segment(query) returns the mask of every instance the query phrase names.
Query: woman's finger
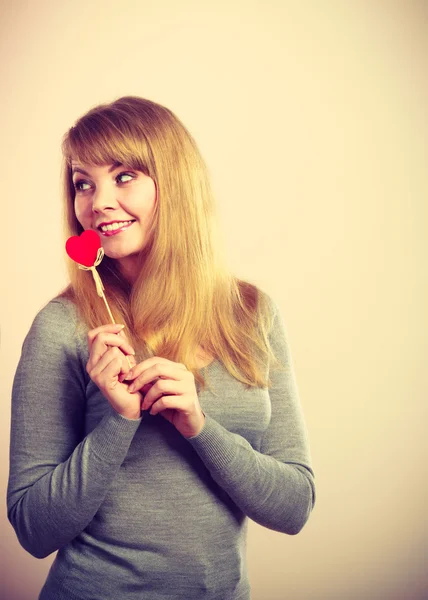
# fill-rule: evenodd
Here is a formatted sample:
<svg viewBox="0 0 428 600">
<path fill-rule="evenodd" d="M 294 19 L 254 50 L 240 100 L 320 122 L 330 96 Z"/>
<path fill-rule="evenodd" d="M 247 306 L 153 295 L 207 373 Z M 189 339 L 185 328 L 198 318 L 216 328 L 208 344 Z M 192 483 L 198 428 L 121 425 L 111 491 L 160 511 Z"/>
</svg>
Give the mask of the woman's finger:
<svg viewBox="0 0 428 600">
<path fill-rule="evenodd" d="M 150 367 L 143 370 L 140 375 L 135 376 L 135 373 L 138 373 L 140 365 L 136 365 L 126 377 L 127 380 L 134 379 L 128 390 L 131 392 L 141 389 L 146 384 L 159 379 L 182 380 L 184 375 L 181 363 L 174 363 L 169 361 L 168 363 L 157 363 Z"/>
<path fill-rule="evenodd" d="M 127 341 L 115 334 L 111 334 L 99 333 L 93 341 L 90 351 L 90 356 L 88 362 L 90 368 L 94 366 L 110 347 L 117 347 L 122 351 L 123 355 L 132 356 L 134 355 L 134 350 Z M 135 359 L 131 362 L 130 360 L 126 362 L 128 369 L 135 365 Z"/>
<path fill-rule="evenodd" d="M 119 348 L 114 346 L 105 347 L 103 353 L 99 355 L 95 354 L 93 350 L 86 366 L 87 371 L 90 375 L 99 364 L 102 370 L 105 366 L 114 357 L 120 360 L 120 367 L 119 374 L 126 374 L 136 361 L 133 356 L 126 356 Z M 135 360 L 130 366 L 128 362 L 131 359 Z"/>
<path fill-rule="evenodd" d="M 162 396 L 152 407 L 152 403 L 148 409 L 143 408 L 144 402 L 142 406 L 142 410 L 149 410 L 150 414 L 154 416 L 155 415 L 166 410 L 171 410 L 176 409 L 178 405 L 176 396 Z"/>
<path fill-rule="evenodd" d="M 87 371 L 92 379 L 97 379 L 100 375 L 106 368 L 110 366 L 109 373 L 111 374 L 113 369 L 116 376 L 123 371 L 123 362 L 124 356 L 122 352 L 116 347 L 110 347 L 96 363 Z M 111 366 L 113 362 L 114 367 Z"/>
<path fill-rule="evenodd" d="M 170 380 L 158 380 L 145 395 L 142 406 L 142 410 L 150 410 L 153 404 L 163 397 L 174 398 L 174 404 L 169 406 L 168 408 L 176 408 L 179 406 L 183 407 L 181 400 L 181 396 L 186 393 L 188 387 L 186 382 Z"/>
<path fill-rule="evenodd" d="M 108 325 L 103 325 L 88 331 L 87 338 L 89 349 L 90 349 L 94 339 L 100 333 L 114 333 L 116 334 L 123 330 L 125 326 L 121 324 L 106 324 Z"/>
<path fill-rule="evenodd" d="M 162 357 L 158 357 L 154 356 L 156 357 L 151 357 L 139 363 L 135 366 L 132 369 L 128 374 L 129 379 L 136 379 L 140 375 L 149 369 L 157 365 L 171 365 L 182 370 L 187 371 L 187 369 L 184 364 L 171 361 Z"/>
<path fill-rule="evenodd" d="M 96 348 L 98 352 L 102 347 L 111 346 L 116 346 L 120 348 L 125 354 L 135 354 L 133 347 L 129 343 L 126 338 L 116 334 L 108 333 L 101 333 L 97 335 L 92 344 L 92 348 Z"/>
<path fill-rule="evenodd" d="M 141 362 L 135 367 L 134 366 L 132 375 L 136 377 L 140 374 L 145 370 L 157 364 L 163 365 L 161 364 L 172 365 L 178 367 L 183 370 L 187 370 L 184 364 L 172 361 L 163 357 L 153 356 Z"/>
</svg>

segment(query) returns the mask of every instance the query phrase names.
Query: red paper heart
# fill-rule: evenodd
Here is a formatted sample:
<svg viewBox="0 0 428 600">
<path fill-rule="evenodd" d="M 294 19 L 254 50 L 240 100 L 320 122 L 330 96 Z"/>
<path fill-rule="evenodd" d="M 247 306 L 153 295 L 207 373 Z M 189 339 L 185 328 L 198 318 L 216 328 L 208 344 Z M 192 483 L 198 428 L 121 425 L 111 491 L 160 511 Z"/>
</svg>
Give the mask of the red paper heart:
<svg viewBox="0 0 428 600">
<path fill-rule="evenodd" d="M 79 236 L 71 236 L 66 242 L 66 251 L 69 257 L 76 262 L 82 265 L 89 267 L 93 266 L 96 260 L 99 248 L 101 247 L 101 240 L 97 233 L 93 230 L 86 230 Z"/>
</svg>

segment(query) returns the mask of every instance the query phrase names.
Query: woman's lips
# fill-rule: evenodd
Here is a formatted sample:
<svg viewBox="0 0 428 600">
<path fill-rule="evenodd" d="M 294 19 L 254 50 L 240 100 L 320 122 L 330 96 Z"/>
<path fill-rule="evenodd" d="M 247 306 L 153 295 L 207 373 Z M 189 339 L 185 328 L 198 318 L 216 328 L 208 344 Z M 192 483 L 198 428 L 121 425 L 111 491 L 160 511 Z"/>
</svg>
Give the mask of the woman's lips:
<svg viewBox="0 0 428 600">
<path fill-rule="evenodd" d="M 134 222 L 127 224 L 119 228 L 114 230 L 102 232 L 104 231 L 100 230 L 101 235 L 108 237 L 116 235 L 121 232 L 129 228 L 133 223 Z"/>
</svg>

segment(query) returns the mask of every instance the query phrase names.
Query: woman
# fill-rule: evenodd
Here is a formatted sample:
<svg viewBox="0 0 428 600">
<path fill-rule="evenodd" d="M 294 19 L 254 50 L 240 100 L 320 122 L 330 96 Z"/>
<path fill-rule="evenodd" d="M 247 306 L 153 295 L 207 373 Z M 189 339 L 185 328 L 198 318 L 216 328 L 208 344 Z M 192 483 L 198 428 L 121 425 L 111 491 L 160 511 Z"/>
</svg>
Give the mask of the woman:
<svg viewBox="0 0 428 600">
<path fill-rule="evenodd" d="M 292 535 L 303 529 L 316 499 L 308 440 L 282 314 L 268 294 L 230 274 L 220 251 L 215 205 L 205 164 L 189 132 L 171 111 L 153 102 L 136 97 L 124 97 L 88 111 L 66 134 L 63 141 L 66 238 L 92 228 L 99 234 L 105 255 L 98 268 L 116 324 L 112 325 L 90 275 L 69 260 L 70 285 L 38 313 L 25 340 L 13 387 L 8 516 L 24 549 L 39 559 L 58 551 L 38 600 L 152 600 L 166 598 L 241 600 L 250 598 L 245 552 L 248 517 L 268 528 Z"/>
</svg>

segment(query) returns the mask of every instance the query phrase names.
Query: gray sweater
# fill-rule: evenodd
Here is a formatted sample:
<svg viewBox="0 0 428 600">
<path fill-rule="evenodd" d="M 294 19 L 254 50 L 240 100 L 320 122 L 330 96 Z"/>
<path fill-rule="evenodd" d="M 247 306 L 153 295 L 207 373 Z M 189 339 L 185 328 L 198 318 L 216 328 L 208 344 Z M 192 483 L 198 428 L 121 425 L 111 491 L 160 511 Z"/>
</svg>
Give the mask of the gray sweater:
<svg viewBox="0 0 428 600">
<path fill-rule="evenodd" d="M 270 337 L 271 345 L 288 370 L 272 372 L 273 389 L 247 388 L 232 376 L 218 359 L 203 370 L 214 390 L 199 391 L 199 400 L 206 419 L 201 433 L 187 440 L 161 415 L 152 416 L 146 411 L 138 421 L 120 416 L 110 405 L 85 371 L 89 354 L 85 336 L 76 332 L 76 309 L 70 302 L 56 297 L 38 313 L 26 337 L 13 384 L 9 479 L 7 493 L 8 517 L 23 548 L 38 559 L 58 551 L 38 600 L 249 600 L 250 590 L 246 563 L 247 517 L 267 528 L 294 536 L 305 524 L 315 503 L 315 488 L 307 434 L 282 314 L 273 300 L 268 296 L 275 318 Z"/>
</svg>

